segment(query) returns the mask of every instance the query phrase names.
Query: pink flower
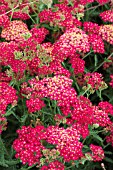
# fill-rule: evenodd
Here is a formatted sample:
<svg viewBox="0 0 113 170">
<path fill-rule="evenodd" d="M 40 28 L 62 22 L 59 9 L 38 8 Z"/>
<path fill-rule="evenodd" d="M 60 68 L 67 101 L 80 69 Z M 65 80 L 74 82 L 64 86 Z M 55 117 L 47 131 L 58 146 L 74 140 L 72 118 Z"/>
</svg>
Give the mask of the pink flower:
<svg viewBox="0 0 113 170">
<path fill-rule="evenodd" d="M 0 82 L 0 114 L 5 114 L 6 110 L 8 105 L 11 104 L 12 106 L 16 104 L 17 102 L 18 96 L 17 98 L 16 91 L 13 87 L 12 87 L 7 84 L 9 83 L 4 82 Z"/>
<path fill-rule="evenodd" d="M 95 145 L 91 144 L 90 147 L 91 152 L 92 150 L 92 157 L 94 162 L 102 161 L 104 159 L 105 155 L 104 154 L 104 149 L 103 151 L 102 147 Z"/>
<path fill-rule="evenodd" d="M 21 160 L 23 164 L 27 164 L 27 162 L 29 166 L 33 166 L 32 165 L 37 163 L 40 164 L 40 159 L 42 156 L 41 150 L 45 149 L 46 148 L 42 145 L 41 140 L 45 138 L 44 131 L 44 127 L 42 126 L 36 126 L 35 128 L 29 127 L 31 126 L 25 127 L 27 126 L 22 126 L 22 129 L 17 130 L 18 135 L 19 135 L 17 139 L 16 138 L 14 142 L 13 143 L 13 147 L 16 151 L 16 153 L 15 157 L 21 159 Z"/>
<path fill-rule="evenodd" d="M 113 24 L 108 24 L 110 25 L 101 25 L 99 30 L 99 34 L 102 38 L 104 40 L 111 44 L 113 44 Z"/>
<path fill-rule="evenodd" d="M 107 10 L 105 11 L 101 13 L 100 12 L 100 17 L 101 17 L 103 21 L 108 22 L 106 21 L 113 22 L 113 10 Z"/>
</svg>

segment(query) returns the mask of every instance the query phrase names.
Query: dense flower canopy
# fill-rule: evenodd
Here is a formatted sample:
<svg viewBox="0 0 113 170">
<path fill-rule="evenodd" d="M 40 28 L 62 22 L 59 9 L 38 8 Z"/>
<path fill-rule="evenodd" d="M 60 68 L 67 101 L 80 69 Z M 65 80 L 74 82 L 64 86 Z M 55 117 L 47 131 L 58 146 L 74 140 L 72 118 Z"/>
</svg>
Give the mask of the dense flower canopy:
<svg viewBox="0 0 113 170">
<path fill-rule="evenodd" d="M 113 2 L 109 0 L 37 0 L 0 0 L 0 148 L 0 169 L 29 170 L 58 170 L 91 169 L 95 170 L 100 169 L 106 170 L 112 167 L 113 132 L 113 41 Z"/>
</svg>

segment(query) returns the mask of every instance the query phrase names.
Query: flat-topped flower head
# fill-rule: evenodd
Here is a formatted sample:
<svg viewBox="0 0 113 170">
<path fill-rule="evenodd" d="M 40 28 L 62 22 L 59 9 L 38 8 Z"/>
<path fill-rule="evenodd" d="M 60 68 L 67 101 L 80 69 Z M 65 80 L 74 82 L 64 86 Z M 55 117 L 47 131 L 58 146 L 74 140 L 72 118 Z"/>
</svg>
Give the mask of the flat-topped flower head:
<svg viewBox="0 0 113 170">
<path fill-rule="evenodd" d="M 110 83 L 109 83 L 112 88 L 113 88 L 113 74 L 110 75 L 111 80 Z"/>
<path fill-rule="evenodd" d="M 96 124 L 97 124 L 102 127 L 105 127 L 112 124 L 112 123 L 109 117 L 107 112 L 106 111 L 101 109 L 97 106 L 95 106 L 93 107 L 94 111 L 94 118 L 93 123 Z"/>
<path fill-rule="evenodd" d="M 103 161 L 101 160 L 105 158 L 103 157 L 105 157 L 103 148 L 101 146 L 97 146 L 97 145 L 92 144 L 90 145 L 90 149 L 92 152 L 92 157 L 94 162 Z"/>
<path fill-rule="evenodd" d="M 98 105 L 101 109 L 102 110 L 111 115 L 113 115 L 113 105 L 110 103 L 106 101 L 103 101 L 98 104 Z"/>
<path fill-rule="evenodd" d="M 10 22 L 9 17 L 5 14 L 3 15 L 1 15 L 0 18 L 0 27 L 5 28 L 9 26 Z"/>
<path fill-rule="evenodd" d="M 104 43 L 101 37 L 102 36 L 100 36 L 96 34 L 90 34 L 89 37 L 89 41 L 94 52 L 97 53 L 104 53 L 105 51 L 104 47 Z"/>
<path fill-rule="evenodd" d="M 17 20 L 15 20 L 11 22 L 10 23 L 8 27 L 3 29 L 1 35 L 1 37 L 6 39 L 8 41 L 18 41 L 16 42 L 24 40 L 24 35 L 26 34 L 30 34 L 29 30 L 28 30 L 27 26 L 24 22 Z"/>
<path fill-rule="evenodd" d="M 89 21 L 85 21 L 83 24 L 84 30 L 86 32 L 89 34 L 98 34 L 99 26 L 97 23 L 94 23 Z"/>
<path fill-rule="evenodd" d="M 100 17 L 101 17 L 103 21 L 108 22 L 106 21 L 113 22 L 113 10 L 111 9 L 112 10 L 107 10 L 101 13 L 100 12 Z"/>
<path fill-rule="evenodd" d="M 34 93 L 34 95 L 35 93 L 38 99 L 38 97 L 41 98 L 47 97 L 50 98 L 52 100 L 57 100 L 58 103 L 57 104 L 58 106 L 62 106 L 69 105 L 75 101 L 76 100 L 76 96 L 77 94 L 74 88 L 70 86 L 72 85 L 72 80 L 66 77 L 67 76 L 55 75 L 57 76 L 46 78 L 45 78 L 42 80 L 36 81 L 36 78 L 35 81 L 31 80 L 29 82 L 33 89 Z M 32 95 L 31 97 L 33 97 Z"/>
<path fill-rule="evenodd" d="M 52 143 L 50 144 L 54 144 L 58 145 L 56 147 L 60 154 L 60 156 L 62 156 L 66 162 L 69 162 L 71 160 L 77 160 L 81 157 L 83 156 L 82 149 L 83 146 L 81 142 L 79 142 L 80 138 L 80 136 L 75 128 L 71 127 L 66 128 L 68 129 L 60 128 L 57 126 L 49 126 L 47 129 L 46 133 L 47 137 L 47 142 Z"/>
<path fill-rule="evenodd" d="M 78 56 L 77 55 L 73 55 L 69 57 L 70 59 L 69 63 L 71 63 L 72 67 L 74 70 L 74 74 L 76 75 L 81 73 L 82 75 L 84 73 L 85 63 L 85 61 Z"/>
<path fill-rule="evenodd" d="M 21 160 L 23 164 L 27 164 L 27 162 L 29 166 L 33 166 L 32 165 L 37 163 L 40 164 L 40 159 L 42 156 L 41 150 L 45 149 L 46 148 L 42 145 L 41 140 L 45 138 L 44 131 L 45 128 L 42 126 L 39 125 L 34 128 L 33 128 L 29 126 L 25 127 L 27 126 L 22 126 L 22 129 L 18 129 L 17 131 L 18 135 L 18 138 L 14 140 L 13 145 L 14 150 L 15 148 L 16 153 L 15 157 L 20 159 Z"/>
<path fill-rule="evenodd" d="M 61 35 L 59 39 L 54 45 L 53 53 L 57 53 L 55 54 L 59 57 L 58 55 L 62 56 L 60 55 L 69 56 L 71 54 L 75 54 L 75 52 L 82 52 L 86 53 L 86 52 L 90 51 L 90 45 L 88 39 L 88 35 L 86 35 L 86 33 L 82 30 L 76 27 L 72 28 L 71 28 L 67 30 L 66 31 L 63 35 Z"/>
<path fill-rule="evenodd" d="M 12 87 L 7 84 L 9 83 L 4 82 L 0 82 L 0 114 L 5 114 L 6 112 L 7 107 L 10 103 L 12 106 L 12 107 L 16 105 L 17 101 L 17 99 L 16 90 Z"/>
<path fill-rule="evenodd" d="M 103 77 L 101 73 L 95 72 L 93 73 L 86 73 L 84 77 L 85 82 L 86 80 L 87 85 L 90 85 L 92 89 L 96 90 L 101 89 L 101 90 L 107 88 L 107 86 L 105 82 L 103 81 Z"/>
<path fill-rule="evenodd" d="M 104 40 L 111 44 L 113 44 L 113 24 L 109 24 L 111 25 L 104 25 L 100 26 L 99 33 L 99 34 L 102 38 Z"/>
</svg>

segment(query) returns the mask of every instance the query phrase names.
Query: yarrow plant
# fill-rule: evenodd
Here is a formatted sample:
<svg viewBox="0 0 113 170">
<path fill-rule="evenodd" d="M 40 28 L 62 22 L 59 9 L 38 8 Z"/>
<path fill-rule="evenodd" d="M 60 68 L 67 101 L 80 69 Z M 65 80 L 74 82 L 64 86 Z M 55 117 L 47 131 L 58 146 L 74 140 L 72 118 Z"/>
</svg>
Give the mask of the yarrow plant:
<svg viewBox="0 0 113 170">
<path fill-rule="evenodd" d="M 113 166 L 113 94 L 113 4 L 112 0 L 80 0 L 76 1 L 72 0 L 14 0 L 0 0 L 0 169 L 7 170 L 69 170 L 98 170 L 111 170 Z"/>
</svg>

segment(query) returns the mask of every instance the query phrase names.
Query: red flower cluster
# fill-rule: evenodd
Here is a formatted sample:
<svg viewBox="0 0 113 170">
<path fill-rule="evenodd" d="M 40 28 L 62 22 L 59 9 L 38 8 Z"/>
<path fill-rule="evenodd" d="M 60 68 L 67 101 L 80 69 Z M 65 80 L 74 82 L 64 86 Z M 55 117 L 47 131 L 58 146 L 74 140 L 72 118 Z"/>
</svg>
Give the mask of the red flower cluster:
<svg viewBox="0 0 113 170">
<path fill-rule="evenodd" d="M 84 31 L 88 33 L 89 34 L 98 34 L 99 26 L 97 23 L 94 23 L 89 21 L 88 23 L 88 21 L 83 23 Z"/>
<path fill-rule="evenodd" d="M 51 78 L 45 78 L 42 80 L 37 81 L 36 79 L 30 80 L 29 82 L 30 84 L 33 88 L 32 93 L 30 97 L 30 98 L 34 98 L 34 96 L 36 101 L 36 97 L 37 98 L 41 98 L 46 97 L 50 98 L 52 100 L 57 100 L 58 102 L 57 106 L 66 106 L 64 105 L 70 106 L 71 104 L 71 103 L 75 102 L 76 98 L 76 91 L 71 87 L 72 83 L 72 80 L 64 76 L 57 75 L 59 76 L 55 76 Z M 21 91 L 23 92 L 25 90 L 27 88 L 25 88 Z M 39 101 L 38 99 L 37 100 Z"/>
<path fill-rule="evenodd" d="M 110 1 L 108 0 L 97 0 L 98 3 L 103 4 L 108 3 Z"/>
<path fill-rule="evenodd" d="M 49 9 L 49 10 L 46 9 L 40 12 L 38 16 L 39 16 L 40 20 L 41 23 L 46 22 L 44 23 L 49 23 L 51 27 L 52 26 L 58 26 L 64 29 L 66 28 L 67 29 L 74 27 L 75 25 L 77 26 L 81 26 L 82 24 L 77 18 L 76 14 L 79 13 L 84 13 L 84 6 L 80 5 L 81 4 L 76 4 L 76 5 L 72 7 L 68 6 L 68 4 L 55 4 L 53 7 L 53 9 Z M 77 10 L 74 9 L 76 8 Z"/>
<path fill-rule="evenodd" d="M 105 11 L 101 13 L 100 12 L 100 17 L 101 17 L 103 21 L 108 22 L 106 21 L 113 22 L 113 10 L 107 10 Z"/>
<path fill-rule="evenodd" d="M 108 114 L 113 115 L 113 105 L 110 103 L 106 101 L 102 102 L 101 102 L 98 104 L 99 108 L 100 108 Z"/>
<path fill-rule="evenodd" d="M 104 25 L 100 26 L 99 33 L 99 34 L 102 38 L 104 40 L 111 44 L 113 44 L 113 25 L 111 24 L 109 25 Z"/>
<path fill-rule="evenodd" d="M 105 127 L 112 124 L 112 123 L 109 117 L 107 112 L 103 111 L 103 109 L 101 110 L 96 106 L 94 106 L 93 110 L 94 108 L 94 121 L 93 122 L 94 124 L 98 124 L 100 126 Z"/>
<path fill-rule="evenodd" d="M 29 163 L 27 164 L 30 166 L 34 165 L 32 164 L 40 163 L 40 159 L 42 156 L 41 150 L 45 149 L 46 148 L 42 145 L 41 140 L 45 138 L 44 132 L 42 131 L 44 131 L 44 127 L 42 126 L 36 126 L 35 128 L 29 127 L 31 126 L 25 127 L 27 126 L 22 126 L 22 129 L 18 130 L 17 131 L 18 135 L 19 135 L 18 139 L 16 139 L 13 143 L 13 147 L 16 151 L 17 152 L 15 156 L 17 157 L 15 158 L 19 158 L 21 159 L 23 164 Z"/>
<path fill-rule="evenodd" d="M 0 27 L 7 28 L 9 26 L 10 22 L 10 21 L 8 16 L 4 14 L 5 15 L 1 15 L 0 18 Z"/>
<path fill-rule="evenodd" d="M 109 132 L 111 133 L 107 136 L 106 137 L 106 141 L 107 143 L 111 143 L 112 147 L 113 145 L 113 122 L 112 124 L 107 126 L 105 130 L 108 132 Z"/>
<path fill-rule="evenodd" d="M 66 128 L 68 129 L 61 128 L 54 126 L 49 126 L 46 131 L 46 135 L 48 136 L 47 141 L 49 143 L 57 145 L 56 147 L 59 152 L 60 152 L 60 156 L 62 156 L 66 162 L 69 162 L 71 160 L 77 160 L 81 157 L 83 156 L 82 150 L 82 146 L 83 146 L 81 142 L 79 142 L 80 136 L 78 134 L 76 129 L 72 127 Z"/>
<path fill-rule="evenodd" d="M 9 40 L 11 41 L 15 40 L 13 41 L 20 41 L 24 40 L 24 34 L 29 34 L 30 33 L 28 29 L 26 24 L 24 22 L 17 20 L 13 20 L 15 21 L 10 22 L 9 26 L 8 26 L 2 30 L 1 37 L 4 38 L 9 41 Z"/>
<path fill-rule="evenodd" d="M 96 53 L 100 53 L 100 54 L 105 52 L 104 45 L 104 43 L 102 39 L 99 35 L 95 34 L 90 34 L 89 37 L 89 41 L 94 52 Z"/>
<path fill-rule="evenodd" d="M 32 95 L 32 98 L 26 101 L 26 105 L 28 109 L 29 114 L 30 113 L 38 111 L 42 109 L 42 107 L 46 106 L 45 105 L 43 101 L 38 98 L 35 99 L 35 96 L 34 99 Z"/>
<path fill-rule="evenodd" d="M 17 103 L 17 100 L 18 98 L 16 94 L 16 90 L 12 87 L 7 84 L 9 83 L 4 82 L 0 82 L 0 114 L 5 114 L 6 112 L 7 107 L 10 103 L 11 104 L 13 108 Z"/>
<path fill-rule="evenodd" d="M 16 77 L 14 78 L 18 79 L 22 77 L 24 72 L 26 69 L 26 64 L 20 59 L 21 60 L 16 60 L 15 57 L 14 53 L 17 51 L 19 51 L 18 44 L 15 44 L 17 43 L 10 41 L 12 42 L 6 43 L 8 42 L 1 42 L 0 45 L 0 62 L 1 66 L 6 66 L 10 67 L 10 70 L 7 70 L 6 74 L 11 78 L 12 77 Z"/>
<path fill-rule="evenodd" d="M 5 71 L 5 73 L 3 72 L 1 72 L 0 75 L 0 82 L 10 82 L 12 78 L 7 75 Z"/>
<path fill-rule="evenodd" d="M 74 54 L 76 55 L 72 55 L 68 58 L 70 59 L 69 63 L 71 63 L 72 67 L 74 70 L 74 74 L 76 75 L 80 73 L 84 73 L 85 63 L 85 61 L 84 60 L 80 58 L 78 54 Z"/>
<path fill-rule="evenodd" d="M 74 101 L 76 102 L 72 104 L 72 108 L 73 108 L 71 111 L 71 116 L 74 121 L 75 119 L 75 121 L 83 126 L 83 125 L 87 125 L 91 124 L 90 125 L 92 124 L 94 119 L 93 114 L 94 114 L 93 111 L 92 103 L 86 98 L 85 97 L 81 97 L 76 101 Z"/>
<path fill-rule="evenodd" d="M 13 120 L 13 115 L 17 118 L 17 126 L 22 127 L 17 131 L 18 137 L 13 143 L 13 147 L 16 152 L 15 157 L 27 167 L 37 164 L 36 167 L 42 170 L 63 170 L 71 165 L 75 168 L 75 161 L 81 168 L 82 159 L 96 162 L 101 161 L 105 158 L 104 151 L 101 146 L 97 146 L 96 142 L 101 145 L 98 135 L 95 135 L 93 140 L 91 137 L 93 130 L 100 134 L 102 132 L 110 132 L 110 135 L 106 137 L 106 133 L 101 134 L 105 136 L 106 142 L 110 142 L 113 146 L 113 125 L 112 121 L 113 111 L 113 105 L 106 101 L 98 101 L 94 102 L 96 96 L 98 100 L 103 98 L 102 90 L 107 88 L 107 84 L 104 82 L 102 74 L 97 72 L 90 72 L 97 63 L 97 67 L 93 70 L 97 70 L 108 60 L 105 60 L 108 53 L 112 52 L 113 38 L 113 23 L 99 25 L 90 21 L 90 17 L 86 14 L 91 10 L 99 6 L 99 11 L 104 3 L 108 3 L 109 0 L 86 0 L 56 0 L 58 1 L 46 0 L 39 1 L 19 0 L 0 0 L 0 34 L 1 38 L 0 47 L 0 134 L 6 129 L 7 121 L 6 116 L 13 112 L 8 112 L 8 108 L 12 109 L 16 105 L 18 99 L 18 104 L 15 108 L 12 117 Z M 99 14 L 98 17 L 101 17 L 104 22 L 113 22 L 113 11 L 110 9 Z M 96 53 L 101 57 L 93 64 L 91 57 Z M 110 85 L 113 89 L 113 77 L 112 72 L 109 68 L 108 73 L 111 79 Z M 109 64 L 103 66 L 106 69 L 113 65 L 113 61 Z M 85 64 L 87 65 L 91 63 L 91 67 L 85 68 Z M 80 87 L 79 78 L 83 79 Z M 111 55 L 107 58 L 112 60 L 112 53 Z M 92 94 L 91 98 L 88 98 L 88 94 Z M 87 98 L 82 96 L 87 94 Z M 99 102 L 95 106 L 93 103 Z M 16 112 L 21 114 L 16 116 Z M 86 153 L 89 148 L 90 152 Z M 29 20 L 24 22 L 21 20 Z M 95 144 L 91 144 L 94 140 Z M 50 112 L 47 116 L 47 111 Z M 99 64 L 102 59 L 103 62 Z M 24 114 L 21 113 L 22 109 Z M 92 97 L 94 92 L 94 98 Z M 12 7 L 14 8 L 11 12 Z"/>
<path fill-rule="evenodd" d="M 53 51 L 52 51 L 54 55 L 56 55 L 59 59 L 60 60 L 62 61 L 67 57 L 71 55 L 69 54 L 73 55 L 77 52 L 83 52 L 85 53 L 90 51 L 90 45 L 88 39 L 88 35 L 86 35 L 84 31 L 76 27 L 72 28 L 71 28 L 66 31 L 63 35 L 61 35 L 58 41 L 54 43 L 53 47 L 54 47 Z"/>
<path fill-rule="evenodd" d="M 91 156 L 94 162 L 101 161 L 102 161 L 102 158 L 103 160 L 105 156 L 104 153 L 104 149 L 103 151 L 102 147 L 94 145 L 95 144 L 91 144 L 90 147 L 90 148 L 92 152 Z"/>
<path fill-rule="evenodd" d="M 84 77 L 84 79 L 88 85 L 89 84 L 93 89 L 97 90 L 102 88 L 105 82 L 103 80 L 102 74 L 100 73 L 95 72 L 93 73 L 86 73 Z"/>
<path fill-rule="evenodd" d="M 30 31 L 30 32 L 32 35 L 32 37 L 31 38 L 35 41 L 40 44 L 41 43 L 43 42 L 47 34 L 49 34 L 49 31 L 47 29 L 43 28 L 32 28 Z"/>
<path fill-rule="evenodd" d="M 110 85 L 113 89 L 113 75 L 111 74 L 110 76 L 111 80 L 109 84 L 110 84 Z"/>
<path fill-rule="evenodd" d="M 57 161 L 52 162 L 47 166 L 45 165 L 40 168 L 40 170 L 54 170 L 52 169 L 57 170 L 64 170 L 65 168 L 65 166 L 60 162 L 56 160 Z"/>
</svg>

